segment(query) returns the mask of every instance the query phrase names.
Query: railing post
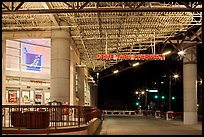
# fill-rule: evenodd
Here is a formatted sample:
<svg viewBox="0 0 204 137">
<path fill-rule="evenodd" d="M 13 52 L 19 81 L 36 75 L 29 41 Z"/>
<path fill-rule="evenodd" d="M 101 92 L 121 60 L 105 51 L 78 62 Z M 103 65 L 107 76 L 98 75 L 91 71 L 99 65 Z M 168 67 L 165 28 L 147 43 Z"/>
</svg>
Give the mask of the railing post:
<svg viewBox="0 0 204 137">
<path fill-rule="evenodd" d="M 80 118 L 81 112 L 81 108 L 82 107 L 78 106 L 78 125 L 80 128 Z"/>
</svg>

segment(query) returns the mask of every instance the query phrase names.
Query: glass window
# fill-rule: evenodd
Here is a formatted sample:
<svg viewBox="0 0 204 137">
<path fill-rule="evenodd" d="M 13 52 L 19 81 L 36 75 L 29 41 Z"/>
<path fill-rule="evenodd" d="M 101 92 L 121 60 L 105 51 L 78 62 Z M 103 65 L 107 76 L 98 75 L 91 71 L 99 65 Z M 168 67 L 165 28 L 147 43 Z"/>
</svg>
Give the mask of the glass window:
<svg viewBox="0 0 204 137">
<path fill-rule="evenodd" d="M 20 58 L 21 53 L 20 52 L 20 43 L 15 41 L 7 40 L 6 41 L 6 68 L 9 69 L 15 70 L 19 70 Z"/>
</svg>

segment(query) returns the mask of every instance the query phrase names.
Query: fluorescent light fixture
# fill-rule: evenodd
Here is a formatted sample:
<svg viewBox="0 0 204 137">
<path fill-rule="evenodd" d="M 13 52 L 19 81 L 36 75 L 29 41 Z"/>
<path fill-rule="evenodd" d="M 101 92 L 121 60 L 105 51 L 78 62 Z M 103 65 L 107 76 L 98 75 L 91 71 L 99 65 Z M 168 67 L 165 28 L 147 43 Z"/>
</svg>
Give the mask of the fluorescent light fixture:
<svg viewBox="0 0 204 137">
<path fill-rule="evenodd" d="M 158 92 L 158 90 L 148 90 L 148 92 Z"/>
<path fill-rule="evenodd" d="M 161 55 L 167 55 L 171 53 L 171 51 L 166 51 L 168 52 L 165 52 Z"/>
<path fill-rule="evenodd" d="M 112 73 L 118 73 L 120 71 L 116 70 Z"/>
<path fill-rule="evenodd" d="M 132 65 L 133 67 L 139 65 L 139 62 L 135 63 Z"/>
</svg>

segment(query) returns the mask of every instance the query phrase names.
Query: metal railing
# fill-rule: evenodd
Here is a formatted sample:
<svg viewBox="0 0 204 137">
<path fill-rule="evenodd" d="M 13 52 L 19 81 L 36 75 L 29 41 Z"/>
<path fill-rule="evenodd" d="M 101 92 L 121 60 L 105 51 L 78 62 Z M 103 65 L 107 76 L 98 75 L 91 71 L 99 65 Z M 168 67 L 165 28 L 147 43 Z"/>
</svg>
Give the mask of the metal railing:
<svg viewBox="0 0 204 137">
<path fill-rule="evenodd" d="M 51 128 L 66 127 L 75 126 L 79 127 L 87 124 L 95 118 L 103 119 L 102 118 L 102 111 L 96 108 L 97 107 L 83 106 L 79 106 L 61 105 L 57 106 L 43 105 L 2 105 L 2 128 L 14 128 L 19 129 L 19 130 L 23 128 Z"/>
<path fill-rule="evenodd" d="M 163 117 L 167 119 L 168 121 L 168 119 L 172 119 L 177 117 L 183 119 L 183 112 L 176 112 L 170 111 L 172 112 L 168 111 L 166 112 L 162 112 L 159 110 L 154 110 L 156 111 L 150 110 L 134 110 L 136 111 L 130 110 L 103 110 L 103 114 L 106 116 L 152 116 L 156 118 L 160 118 Z"/>
<path fill-rule="evenodd" d="M 107 115 L 112 116 L 121 116 L 130 115 L 128 116 L 133 115 L 142 115 L 142 111 L 143 113 L 142 109 L 141 111 L 137 110 L 139 111 L 127 110 L 103 110 L 103 114 L 109 116 Z"/>
</svg>

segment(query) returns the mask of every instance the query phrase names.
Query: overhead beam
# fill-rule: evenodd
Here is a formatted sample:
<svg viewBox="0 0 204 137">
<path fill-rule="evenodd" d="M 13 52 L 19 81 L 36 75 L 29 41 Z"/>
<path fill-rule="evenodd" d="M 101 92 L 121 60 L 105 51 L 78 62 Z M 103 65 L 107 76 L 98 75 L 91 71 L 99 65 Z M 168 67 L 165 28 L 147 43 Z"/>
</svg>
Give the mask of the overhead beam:
<svg viewBox="0 0 204 137">
<path fill-rule="evenodd" d="M 67 2 L 64 2 L 66 5 L 74 10 L 75 8 Z"/>
<path fill-rule="evenodd" d="M 24 3 L 25 2 L 21 2 L 15 9 L 14 11 L 17 11 Z"/>
<path fill-rule="evenodd" d="M 26 10 L 8 11 L 2 11 L 2 14 L 44 14 L 61 13 L 74 13 L 79 12 L 77 13 L 90 12 L 202 12 L 202 8 L 177 8 L 173 7 L 163 8 L 153 8 L 145 7 L 141 7 L 136 9 L 126 8 L 92 8 L 74 9 L 49 9 L 31 10 Z"/>
<path fill-rule="evenodd" d="M 60 19 L 56 19 L 58 18 L 54 15 L 53 14 L 49 15 L 49 16 L 52 21 L 54 25 L 55 26 L 59 26 L 59 22 L 57 21 Z M 51 5 L 47 2 L 42 2 L 43 7 L 46 9 L 50 10 L 51 9 Z"/>
<path fill-rule="evenodd" d="M 79 6 L 79 10 L 81 10 L 90 2 L 85 2 L 80 8 Z"/>
<path fill-rule="evenodd" d="M 202 27 L 200 27 L 198 31 L 196 33 L 192 31 L 190 31 L 194 34 L 193 35 L 190 40 L 192 41 L 196 38 L 198 38 L 201 42 L 202 40 L 199 35 L 202 33 Z"/>
<path fill-rule="evenodd" d="M 2 4 L 8 11 L 11 11 L 7 5 L 6 4 L 5 5 L 3 1 Z"/>
</svg>

